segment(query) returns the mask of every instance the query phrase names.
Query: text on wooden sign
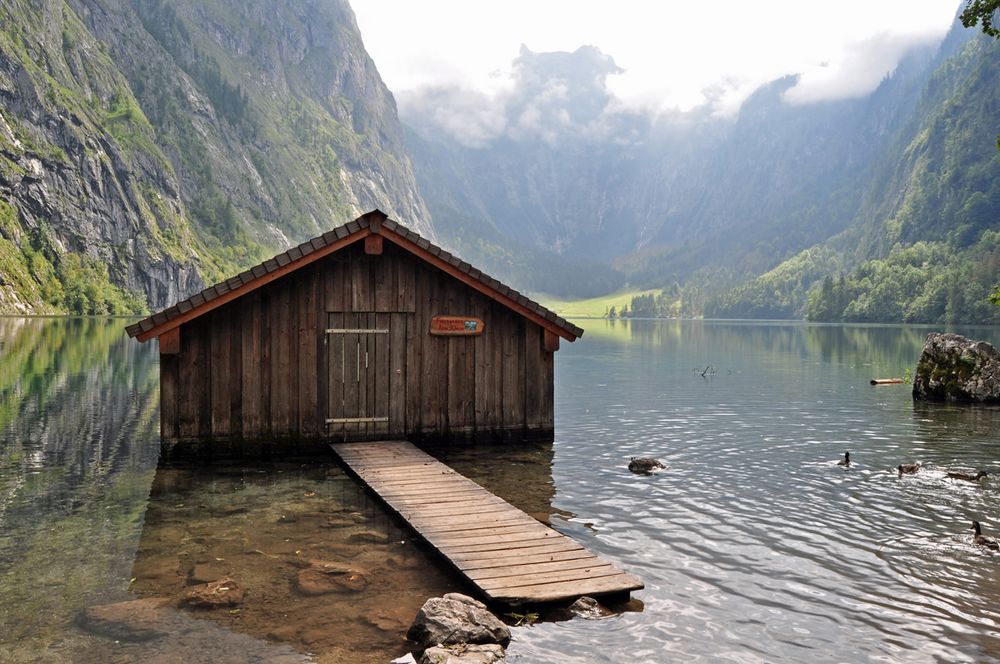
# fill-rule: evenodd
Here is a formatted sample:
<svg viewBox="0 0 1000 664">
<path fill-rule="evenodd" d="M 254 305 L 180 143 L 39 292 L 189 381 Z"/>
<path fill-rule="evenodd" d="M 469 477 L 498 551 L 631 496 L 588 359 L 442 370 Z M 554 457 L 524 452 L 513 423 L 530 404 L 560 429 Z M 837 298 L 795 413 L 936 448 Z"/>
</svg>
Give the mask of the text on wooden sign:
<svg viewBox="0 0 1000 664">
<path fill-rule="evenodd" d="M 431 335 L 477 335 L 482 334 L 484 328 L 484 324 L 482 320 L 474 317 L 452 316 L 433 316 L 431 323 Z"/>
</svg>

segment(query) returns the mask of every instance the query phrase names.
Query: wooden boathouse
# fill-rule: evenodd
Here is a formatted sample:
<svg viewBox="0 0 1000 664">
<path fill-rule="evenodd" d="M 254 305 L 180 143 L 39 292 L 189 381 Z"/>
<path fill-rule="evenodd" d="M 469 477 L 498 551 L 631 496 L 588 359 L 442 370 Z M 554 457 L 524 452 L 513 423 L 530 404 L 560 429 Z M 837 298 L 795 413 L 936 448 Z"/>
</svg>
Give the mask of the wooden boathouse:
<svg viewBox="0 0 1000 664">
<path fill-rule="evenodd" d="M 161 394 L 161 435 L 166 450 L 182 443 L 195 443 L 198 450 L 212 452 L 254 441 L 285 447 L 324 447 L 331 441 L 358 441 L 390 438 L 464 440 L 552 438 L 554 357 L 561 339 L 575 341 L 584 331 L 375 210 L 127 327 L 128 335 L 142 341 L 159 339 Z"/>
<path fill-rule="evenodd" d="M 643 583 L 414 447 L 409 441 L 552 439 L 554 423 L 554 355 L 563 339 L 573 342 L 584 331 L 375 210 L 126 328 L 139 341 L 160 340 L 161 436 L 167 454 L 180 448 L 212 454 L 259 448 L 280 452 L 311 447 L 327 451 L 330 445 L 346 467 L 490 602 L 512 606 L 568 600 L 584 595 L 626 597 Z"/>
</svg>

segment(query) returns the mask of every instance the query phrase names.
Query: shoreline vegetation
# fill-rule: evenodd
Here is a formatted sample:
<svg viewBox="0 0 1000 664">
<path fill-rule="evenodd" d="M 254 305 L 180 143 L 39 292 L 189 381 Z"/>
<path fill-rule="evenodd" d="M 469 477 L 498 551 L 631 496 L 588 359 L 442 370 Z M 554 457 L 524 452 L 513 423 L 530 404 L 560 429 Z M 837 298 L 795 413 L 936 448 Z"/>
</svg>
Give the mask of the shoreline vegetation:
<svg viewBox="0 0 1000 664">
<path fill-rule="evenodd" d="M 809 291 L 808 304 L 805 311 L 772 310 L 744 312 L 717 306 L 717 299 L 700 306 L 666 289 L 626 289 L 600 296 L 575 299 L 540 293 L 532 294 L 533 299 L 563 317 L 572 318 L 622 320 L 633 319 L 676 320 L 744 320 L 789 321 L 821 323 L 958 325 L 1000 325 L 1000 286 L 989 287 L 983 279 L 966 274 L 964 279 L 950 280 L 938 274 L 918 296 L 907 300 L 899 294 L 907 280 L 899 273 L 883 275 L 887 283 L 891 281 L 896 286 L 871 288 L 869 272 L 864 280 L 842 275 L 836 280 L 828 277 Z"/>
</svg>

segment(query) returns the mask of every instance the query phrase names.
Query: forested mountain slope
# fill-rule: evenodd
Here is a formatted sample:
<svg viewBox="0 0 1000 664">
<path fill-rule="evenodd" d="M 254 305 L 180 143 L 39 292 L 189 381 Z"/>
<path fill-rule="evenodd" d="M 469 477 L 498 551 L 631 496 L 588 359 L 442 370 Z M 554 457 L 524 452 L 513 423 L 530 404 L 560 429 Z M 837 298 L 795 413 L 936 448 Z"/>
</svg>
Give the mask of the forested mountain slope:
<svg viewBox="0 0 1000 664">
<path fill-rule="evenodd" d="M 163 306 L 215 279 L 376 206 L 423 233 L 434 235 L 407 157 L 393 99 L 367 55 L 347 0 L 4 0 L 0 5 L 0 311 L 122 312 Z"/>
<path fill-rule="evenodd" d="M 824 321 L 997 322 L 997 310 L 986 300 L 991 288 L 1000 280 L 1000 156 L 995 143 L 1000 121 L 1000 41 L 978 35 L 933 71 L 911 116 L 867 178 L 859 210 L 847 231 L 798 255 L 745 286 L 710 303 L 707 315 L 801 317 Z"/>
<path fill-rule="evenodd" d="M 420 185 L 445 242 L 476 236 L 467 252 L 475 259 L 510 270 L 518 284 L 532 290 L 578 297 L 607 293 L 626 284 L 642 289 L 663 288 L 663 294 L 630 304 L 639 315 L 691 315 L 839 320 L 988 321 L 995 315 L 984 296 L 991 282 L 1000 281 L 994 256 L 1000 213 L 995 195 L 998 161 L 996 148 L 1000 62 L 995 42 L 957 24 L 942 43 L 912 49 L 872 93 L 853 99 L 793 104 L 788 94 L 798 83 L 796 76 L 775 81 L 751 94 L 735 117 L 720 117 L 703 110 L 655 116 L 617 109 L 602 81 L 615 69 L 609 59 L 593 49 L 557 54 L 522 52 L 515 64 L 515 86 L 502 109 L 504 130 L 470 142 L 455 139 L 435 123 L 427 104 L 403 106 L 407 137 Z M 546 116 L 559 117 L 563 131 L 526 130 L 523 118 Z M 575 277 L 577 261 L 613 265 L 614 272 L 591 267 L 595 286 Z M 811 288 L 818 311 L 806 307 Z"/>
</svg>

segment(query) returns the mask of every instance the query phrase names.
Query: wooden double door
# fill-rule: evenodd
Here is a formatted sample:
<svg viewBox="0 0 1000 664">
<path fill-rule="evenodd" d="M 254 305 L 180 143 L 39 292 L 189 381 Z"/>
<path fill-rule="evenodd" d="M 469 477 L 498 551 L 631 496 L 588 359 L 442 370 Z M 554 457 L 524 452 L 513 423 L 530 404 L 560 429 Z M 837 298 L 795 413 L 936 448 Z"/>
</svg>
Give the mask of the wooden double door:
<svg viewBox="0 0 1000 664">
<path fill-rule="evenodd" d="M 394 430 L 390 422 L 391 400 L 390 386 L 391 368 L 390 340 L 394 315 L 370 313 L 329 313 L 327 329 L 329 404 L 326 422 L 328 432 L 332 438 L 373 438 L 388 434 Z"/>
</svg>

